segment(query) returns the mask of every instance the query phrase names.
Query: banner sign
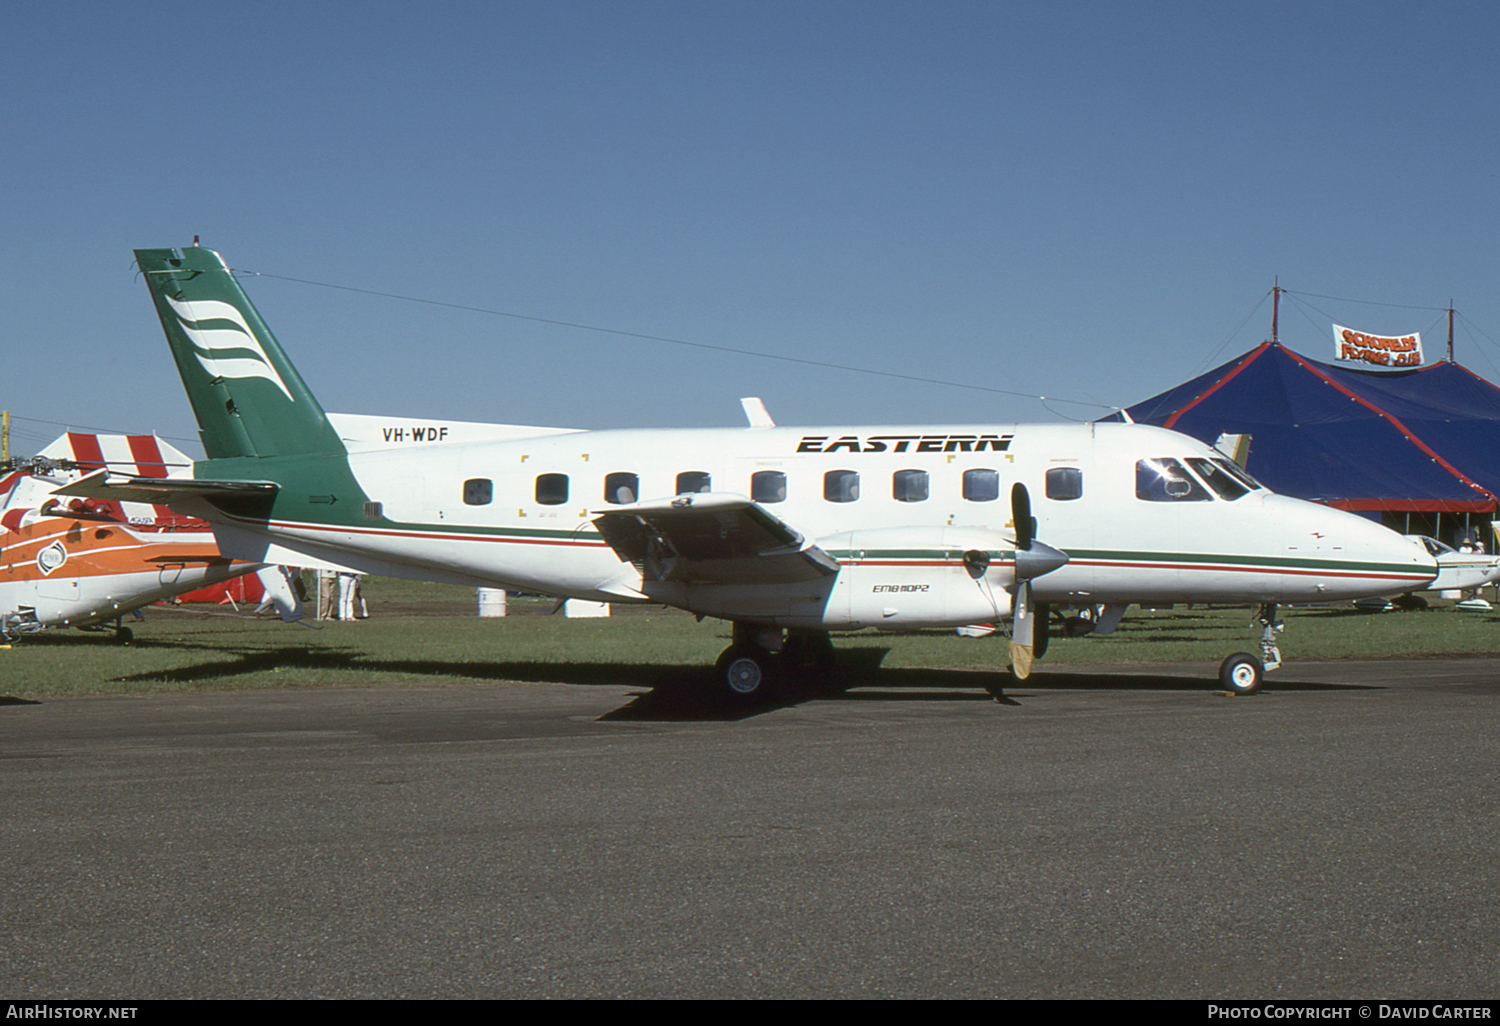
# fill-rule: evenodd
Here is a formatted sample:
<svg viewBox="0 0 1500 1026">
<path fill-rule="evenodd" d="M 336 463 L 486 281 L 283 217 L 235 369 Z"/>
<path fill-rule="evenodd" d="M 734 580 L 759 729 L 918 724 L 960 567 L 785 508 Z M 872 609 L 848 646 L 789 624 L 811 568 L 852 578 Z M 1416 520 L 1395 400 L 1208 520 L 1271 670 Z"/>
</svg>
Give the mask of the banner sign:
<svg viewBox="0 0 1500 1026">
<path fill-rule="evenodd" d="M 1335 342 L 1335 359 L 1396 368 L 1420 367 L 1424 361 L 1420 333 L 1393 337 L 1372 335 L 1334 324 L 1333 331 Z"/>
</svg>

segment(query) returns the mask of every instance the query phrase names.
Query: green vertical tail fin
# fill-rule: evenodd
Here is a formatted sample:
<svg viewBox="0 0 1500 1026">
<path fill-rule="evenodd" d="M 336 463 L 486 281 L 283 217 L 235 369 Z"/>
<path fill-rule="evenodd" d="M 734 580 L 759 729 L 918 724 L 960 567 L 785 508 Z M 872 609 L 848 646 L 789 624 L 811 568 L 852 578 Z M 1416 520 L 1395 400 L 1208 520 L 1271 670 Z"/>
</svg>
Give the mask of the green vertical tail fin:
<svg viewBox="0 0 1500 1026">
<path fill-rule="evenodd" d="M 147 283 L 197 420 L 208 459 L 342 453 L 346 450 L 325 414 L 219 255 L 209 249 L 194 248 L 135 250 L 136 261 Z"/>
</svg>

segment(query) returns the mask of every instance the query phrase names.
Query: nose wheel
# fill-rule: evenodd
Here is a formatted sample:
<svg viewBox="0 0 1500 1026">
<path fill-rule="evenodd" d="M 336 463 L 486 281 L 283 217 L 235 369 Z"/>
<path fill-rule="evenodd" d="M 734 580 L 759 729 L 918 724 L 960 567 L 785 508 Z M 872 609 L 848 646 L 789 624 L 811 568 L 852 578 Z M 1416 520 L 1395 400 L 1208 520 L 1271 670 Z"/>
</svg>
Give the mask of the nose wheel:
<svg viewBox="0 0 1500 1026">
<path fill-rule="evenodd" d="M 1245 695 L 1253 692 L 1261 685 L 1264 670 L 1261 661 L 1254 656 L 1246 653 L 1236 653 L 1225 659 L 1219 668 L 1219 680 L 1226 690 L 1238 695 Z"/>
<path fill-rule="evenodd" d="M 1265 673 L 1278 668 L 1282 664 L 1276 637 L 1284 628 L 1284 623 L 1276 619 L 1276 604 L 1265 604 L 1258 609 L 1257 620 L 1262 626 L 1260 646 L 1261 654 L 1259 658 L 1247 653 L 1236 653 L 1225 659 L 1219 669 L 1219 678 L 1222 685 L 1233 694 L 1246 695 L 1258 689 Z"/>
</svg>

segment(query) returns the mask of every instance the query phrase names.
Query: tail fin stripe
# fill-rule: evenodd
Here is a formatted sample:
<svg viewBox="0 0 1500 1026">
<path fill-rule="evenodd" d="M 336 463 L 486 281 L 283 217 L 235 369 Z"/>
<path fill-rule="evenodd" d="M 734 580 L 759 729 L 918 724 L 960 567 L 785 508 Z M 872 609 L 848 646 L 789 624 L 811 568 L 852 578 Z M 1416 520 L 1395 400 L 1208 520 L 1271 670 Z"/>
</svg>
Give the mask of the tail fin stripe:
<svg viewBox="0 0 1500 1026">
<path fill-rule="evenodd" d="M 281 377 L 262 351 L 253 333 L 240 312 L 229 304 L 216 301 L 181 301 L 165 296 L 176 315 L 181 329 L 194 346 L 194 355 L 207 372 L 216 377 L 233 378 L 260 377 L 277 385 L 290 401 L 295 401 Z M 200 328 L 207 321 L 229 321 L 232 328 Z M 241 357 L 226 355 L 235 351 L 249 354 Z"/>
</svg>

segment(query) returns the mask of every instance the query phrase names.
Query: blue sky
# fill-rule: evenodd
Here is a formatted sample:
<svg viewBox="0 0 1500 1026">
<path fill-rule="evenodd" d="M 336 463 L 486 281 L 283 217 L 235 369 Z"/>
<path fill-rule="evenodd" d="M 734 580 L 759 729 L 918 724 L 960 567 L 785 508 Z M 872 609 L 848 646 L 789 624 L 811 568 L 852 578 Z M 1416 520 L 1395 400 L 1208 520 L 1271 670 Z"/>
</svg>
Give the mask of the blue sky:
<svg viewBox="0 0 1500 1026">
<path fill-rule="evenodd" d="M 0 312 L 5 359 L 0 405 L 16 415 L 15 450 L 40 448 L 66 425 L 194 438 L 197 433 L 143 285 L 132 275 L 130 249 L 189 244 L 196 233 L 235 268 L 264 273 L 244 285 L 325 407 L 333 411 L 590 427 L 739 425 L 739 396 L 760 395 L 781 424 L 1000 422 L 1088 418 L 1143 399 L 1250 348 L 1269 333 L 1272 279 L 1295 294 L 1282 308 L 1281 339 L 1318 360 L 1331 356 L 1330 319 L 1379 333 L 1423 330 L 1431 352 L 1440 352 L 1450 297 L 1460 313 L 1459 362 L 1500 380 L 1500 299 L 1495 290 L 1500 6 L 1492 3 L 794 2 L 186 3 L 65 2 L 2 7 L 6 198 L 0 208 Z M 972 386 L 927 384 L 457 309 L 443 303 Z"/>
</svg>

